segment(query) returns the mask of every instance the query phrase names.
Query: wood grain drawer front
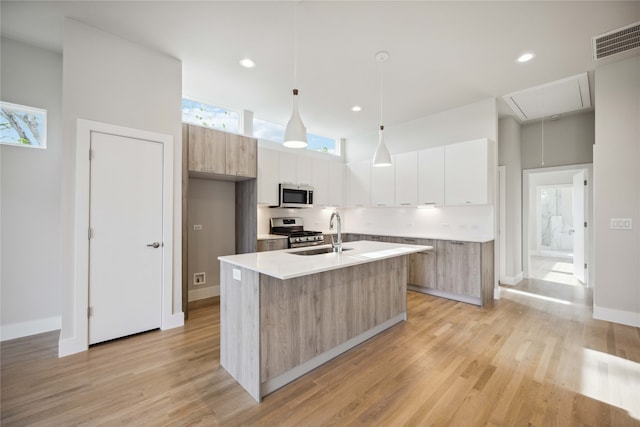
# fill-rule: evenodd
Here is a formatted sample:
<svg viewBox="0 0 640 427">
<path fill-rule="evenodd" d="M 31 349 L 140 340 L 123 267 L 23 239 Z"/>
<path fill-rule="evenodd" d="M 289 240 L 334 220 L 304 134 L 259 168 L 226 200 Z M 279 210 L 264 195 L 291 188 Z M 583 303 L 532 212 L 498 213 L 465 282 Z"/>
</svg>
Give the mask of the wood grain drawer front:
<svg viewBox="0 0 640 427">
<path fill-rule="evenodd" d="M 284 238 L 280 239 L 268 239 L 258 240 L 257 245 L 257 252 L 268 251 L 286 249 L 287 247 L 287 239 Z"/>
<path fill-rule="evenodd" d="M 482 273 L 481 268 L 481 244 L 474 242 L 448 241 L 438 241 L 437 274 L 437 289 L 456 294 L 481 298 Z"/>
</svg>

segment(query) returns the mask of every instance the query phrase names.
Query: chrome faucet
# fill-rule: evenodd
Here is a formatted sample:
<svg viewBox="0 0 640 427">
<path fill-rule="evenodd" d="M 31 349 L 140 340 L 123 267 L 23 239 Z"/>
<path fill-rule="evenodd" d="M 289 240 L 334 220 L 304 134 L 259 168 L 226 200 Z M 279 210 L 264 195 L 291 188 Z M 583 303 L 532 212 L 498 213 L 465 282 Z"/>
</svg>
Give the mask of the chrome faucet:
<svg viewBox="0 0 640 427">
<path fill-rule="evenodd" d="M 333 230 L 334 224 L 334 216 L 337 220 L 337 242 L 334 242 L 333 233 L 331 236 L 332 246 L 333 252 L 342 253 L 342 247 L 341 224 L 341 218 L 338 212 L 334 211 L 331 215 L 330 220 L 329 231 Z"/>
</svg>

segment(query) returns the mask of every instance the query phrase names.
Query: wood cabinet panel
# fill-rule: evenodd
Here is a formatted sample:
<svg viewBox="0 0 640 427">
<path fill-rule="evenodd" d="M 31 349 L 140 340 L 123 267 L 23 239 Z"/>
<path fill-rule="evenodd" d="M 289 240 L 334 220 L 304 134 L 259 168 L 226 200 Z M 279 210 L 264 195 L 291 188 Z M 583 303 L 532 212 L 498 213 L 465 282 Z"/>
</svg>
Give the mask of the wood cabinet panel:
<svg viewBox="0 0 640 427">
<path fill-rule="evenodd" d="M 188 171 L 193 172 L 195 177 L 208 178 L 207 174 L 213 174 L 212 178 L 220 179 L 224 176 L 245 179 L 255 178 L 257 174 L 257 140 L 249 137 L 223 132 L 217 130 L 189 124 L 187 133 L 188 137 Z"/>
<path fill-rule="evenodd" d="M 278 250 L 287 249 L 287 238 L 279 238 L 277 239 L 262 239 L 257 241 L 257 250 L 258 252 Z"/>
<path fill-rule="evenodd" d="M 386 321 L 406 312 L 406 256 L 401 256 L 283 281 L 260 274 L 260 344 L 261 382 L 266 382 Z"/>
<path fill-rule="evenodd" d="M 480 298 L 481 294 L 481 244 L 473 242 L 449 241 L 438 241 L 437 274 L 437 289 L 455 294 Z"/>
<path fill-rule="evenodd" d="M 410 255 L 408 266 L 408 284 L 425 288 L 435 288 L 437 279 L 437 250 L 435 240 L 425 239 L 402 238 L 401 243 L 431 246 L 435 249 Z"/>
<path fill-rule="evenodd" d="M 226 164 L 226 174 L 251 178 L 257 177 L 257 144 L 255 139 L 246 137 L 241 135 L 230 134 L 226 134 L 225 146 Z"/>
<path fill-rule="evenodd" d="M 189 139 L 188 143 L 189 147 L 189 151 L 188 155 L 189 161 L 189 171 L 221 174 L 225 174 L 226 165 L 225 164 L 226 151 L 225 142 L 225 133 L 221 132 L 215 130 L 193 125 L 189 125 L 189 129 L 188 133 Z"/>
</svg>

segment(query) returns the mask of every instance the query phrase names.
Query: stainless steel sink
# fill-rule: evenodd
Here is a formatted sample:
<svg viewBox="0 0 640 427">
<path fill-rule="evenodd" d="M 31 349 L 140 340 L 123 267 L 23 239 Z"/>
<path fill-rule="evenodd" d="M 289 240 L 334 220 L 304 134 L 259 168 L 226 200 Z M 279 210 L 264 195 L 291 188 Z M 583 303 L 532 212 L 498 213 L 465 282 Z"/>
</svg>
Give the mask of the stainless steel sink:
<svg viewBox="0 0 640 427">
<path fill-rule="evenodd" d="M 333 252 L 333 249 L 330 247 L 326 248 L 318 248 L 300 251 L 295 251 L 289 252 L 290 254 L 299 255 L 304 255 L 306 256 L 311 255 L 315 255 L 331 253 Z M 354 249 L 352 248 L 345 248 L 343 246 L 342 252 L 350 250 Z"/>
</svg>

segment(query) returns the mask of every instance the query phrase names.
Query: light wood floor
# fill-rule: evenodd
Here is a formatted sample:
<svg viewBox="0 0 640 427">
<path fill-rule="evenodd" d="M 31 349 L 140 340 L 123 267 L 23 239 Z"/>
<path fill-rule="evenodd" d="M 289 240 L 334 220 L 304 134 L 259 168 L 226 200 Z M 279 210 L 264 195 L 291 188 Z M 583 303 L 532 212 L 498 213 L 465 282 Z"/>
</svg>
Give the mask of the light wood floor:
<svg viewBox="0 0 640 427">
<path fill-rule="evenodd" d="M 184 328 L 151 332 L 93 347 L 81 354 L 57 359 L 57 332 L 1 343 L 1 422 L 2 426 L 134 425 L 139 426 L 182 425 L 278 425 L 301 426 L 340 425 L 567 426 L 574 425 L 623 426 L 640 425 L 640 329 L 591 319 L 589 290 L 532 280 L 515 287 L 503 287 L 503 298 L 490 308 L 482 308 L 410 292 L 408 296 L 409 319 L 266 397 L 259 406 L 219 365 L 219 306 L 215 304 L 193 309 Z"/>
</svg>

